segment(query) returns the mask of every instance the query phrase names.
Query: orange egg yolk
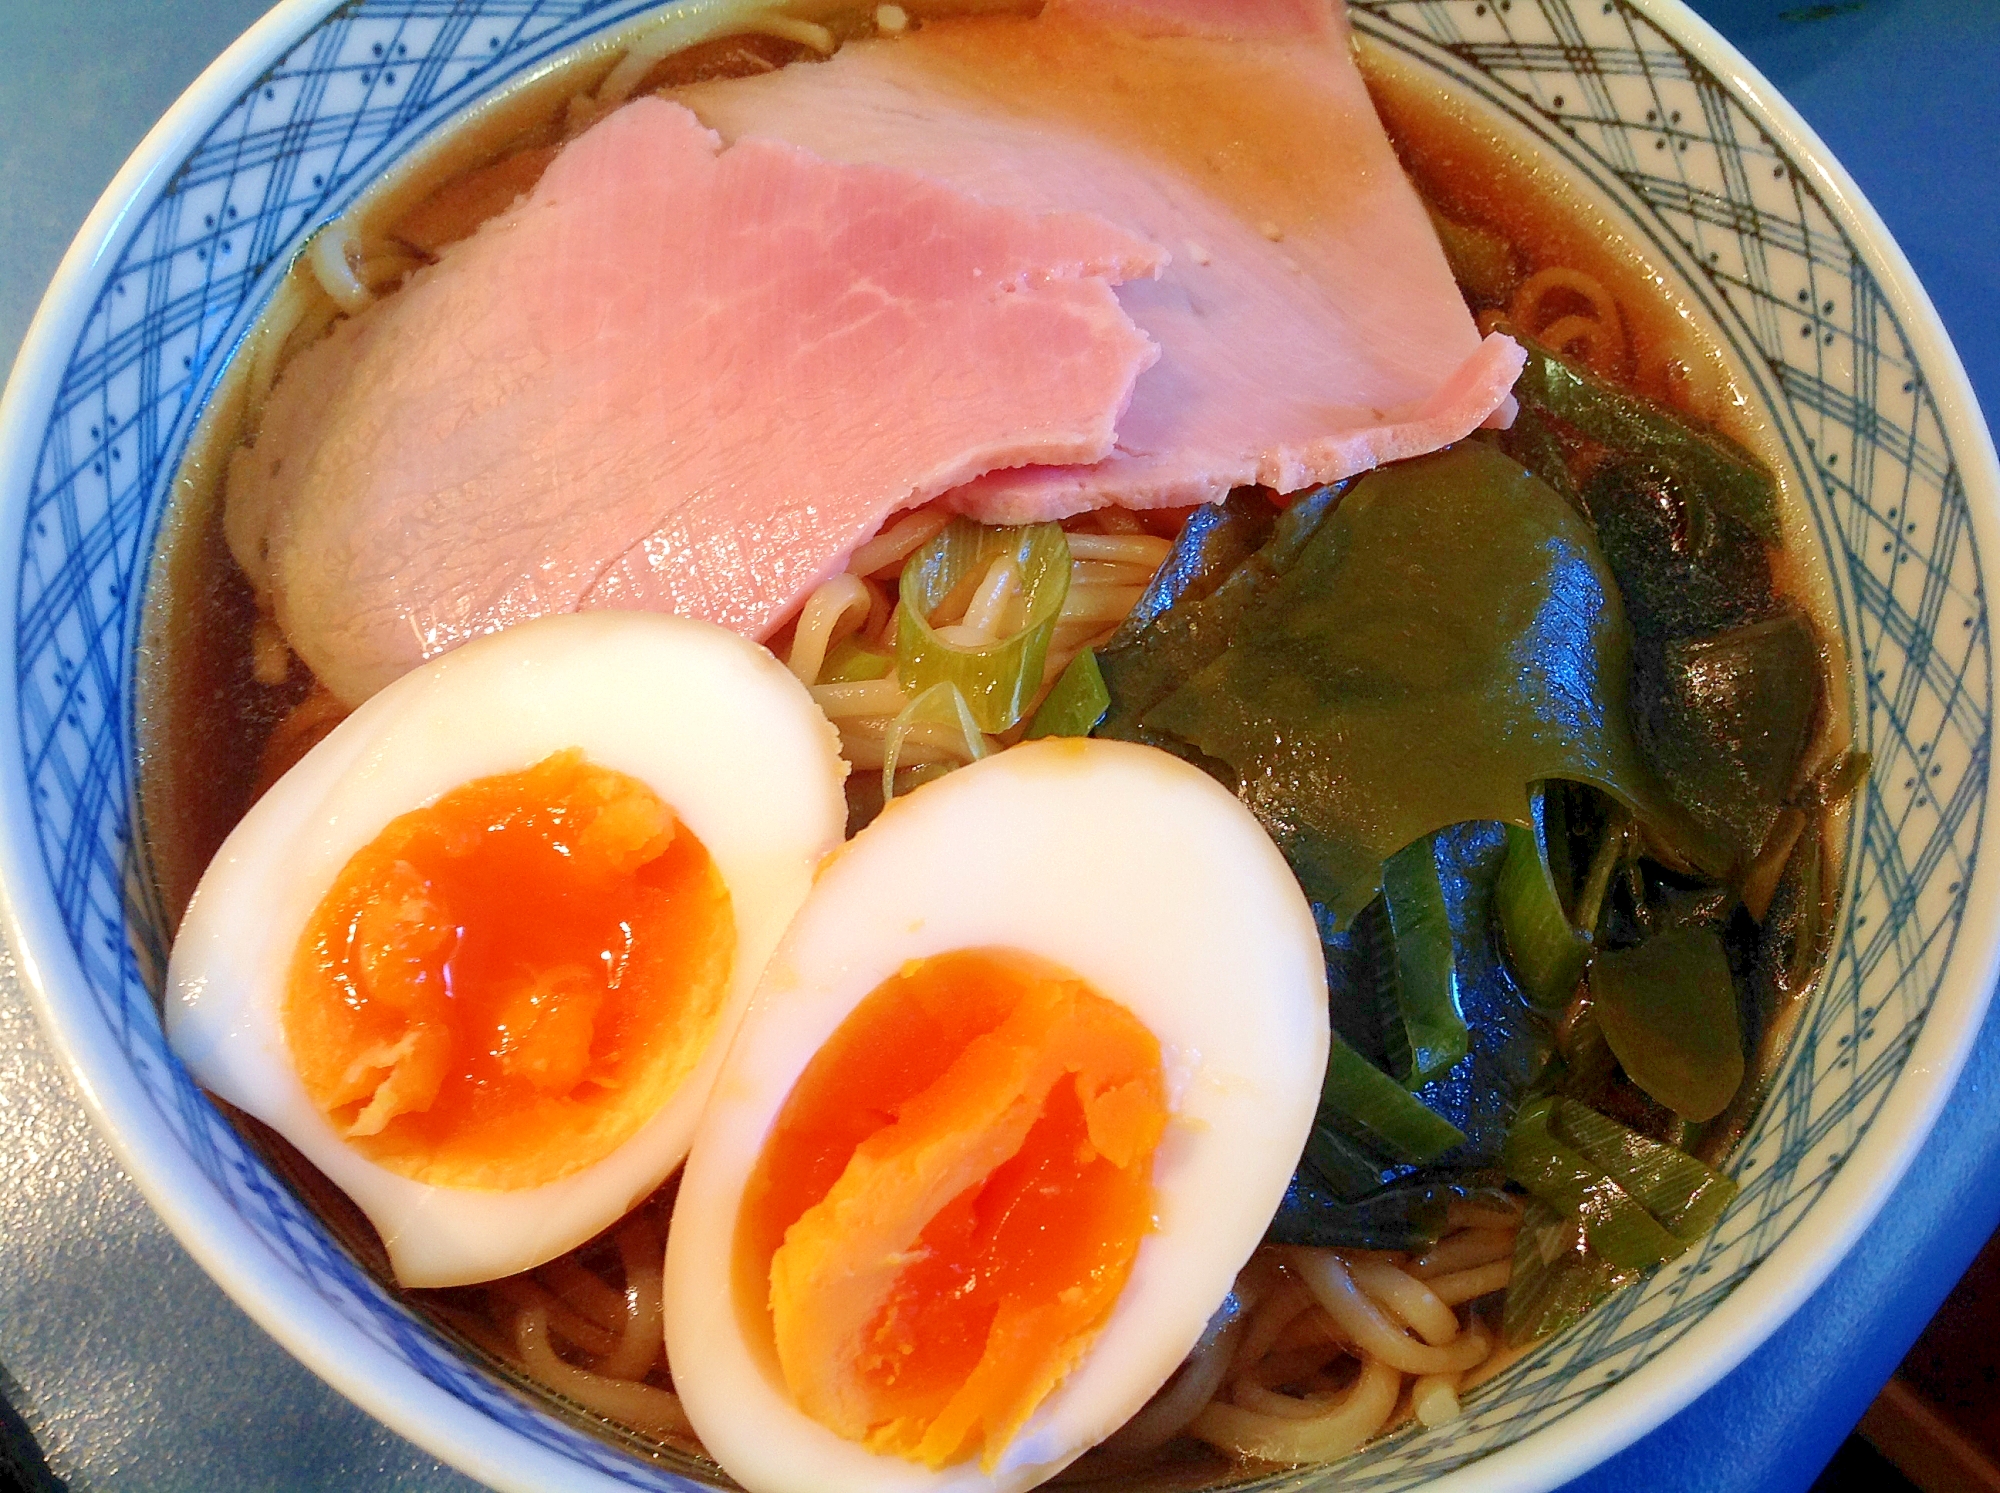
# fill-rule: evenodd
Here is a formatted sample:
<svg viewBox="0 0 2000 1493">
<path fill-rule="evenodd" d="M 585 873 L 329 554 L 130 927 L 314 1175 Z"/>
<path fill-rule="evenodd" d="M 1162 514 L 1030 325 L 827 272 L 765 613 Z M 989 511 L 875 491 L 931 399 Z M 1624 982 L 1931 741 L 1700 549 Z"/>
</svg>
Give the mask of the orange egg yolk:
<svg viewBox="0 0 2000 1493">
<path fill-rule="evenodd" d="M 310 918 L 293 961 L 283 1012 L 287 1042 L 308 1095 L 350 1145 L 388 1169 L 429 1184 L 514 1190 L 550 1182 L 599 1160 L 632 1136 L 669 1098 L 699 1058 L 721 1013 L 735 944 L 731 901 L 707 851 L 648 787 L 625 774 L 590 764 L 572 748 L 523 771 L 476 779 L 393 821 L 347 863 Z"/>
<path fill-rule="evenodd" d="M 745 1190 L 734 1249 L 739 1315 L 770 1346 L 799 1408 L 842 1436 L 937 1469 L 978 1452 L 989 1471 L 1022 1423 L 1079 1360 L 1113 1308 L 1153 1217 L 1152 1156 L 1167 1118 L 1158 1039 L 1129 1012 L 1065 972 L 1015 954 L 975 949 L 914 962 L 867 996 L 814 1057 L 788 1099 Z"/>
</svg>

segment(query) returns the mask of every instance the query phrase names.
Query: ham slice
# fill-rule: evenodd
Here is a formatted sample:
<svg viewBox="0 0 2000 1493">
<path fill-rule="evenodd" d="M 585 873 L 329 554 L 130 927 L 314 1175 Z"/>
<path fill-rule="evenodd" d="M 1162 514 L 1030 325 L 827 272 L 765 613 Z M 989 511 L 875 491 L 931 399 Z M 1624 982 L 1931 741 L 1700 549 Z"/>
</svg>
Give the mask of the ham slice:
<svg viewBox="0 0 2000 1493">
<path fill-rule="evenodd" d="M 1116 421 L 1157 350 L 1116 301 L 1114 282 L 1159 271 L 1162 251 L 1096 216 L 981 202 L 945 184 L 874 164 L 834 165 L 774 140 L 722 144 L 683 107 L 649 97 L 614 113 L 564 150 L 528 197 L 295 360 L 274 392 L 257 440 L 231 465 L 227 526 L 233 548 L 298 653 L 332 692 L 351 706 L 422 661 L 472 637 L 545 613 L 613 606 L 679 612 L 762 637 L 898 507 L 928 500 L 997 467 L 1095 461 L 1111 451 Z"/>
<path fill-rule="evenodd" d="M 1174 260 L 1158 280 L 1123 285 L 1118 298 L 1162 349 L 1161 361 L 1140 378 L 1111 455 L 1099 461 L 995 470 L 953 492 L 949 504 L 995 523 L 1059 517 L 1102 505 L 1167 506 L 1211 500 L 1246 482 L 1288 491 L 1438 448 L 1504 413 L 1523 353 L 1506 337 L 1479 338 L 1422 207 L 1399 167 L 1352 58 L 1345 23 L 1324 0 L 1053 0 L 1040 18 L 992 17 L 929 25 L 905 37 L 850 44 L 825 63 L 686 88 L 675 94 L 726 138 L 780 137 L 836 160 L 890 165 L 935 176 L 988 202 L 1029 211 L 1090 210 L 1170 249 Z"/>
</svg>

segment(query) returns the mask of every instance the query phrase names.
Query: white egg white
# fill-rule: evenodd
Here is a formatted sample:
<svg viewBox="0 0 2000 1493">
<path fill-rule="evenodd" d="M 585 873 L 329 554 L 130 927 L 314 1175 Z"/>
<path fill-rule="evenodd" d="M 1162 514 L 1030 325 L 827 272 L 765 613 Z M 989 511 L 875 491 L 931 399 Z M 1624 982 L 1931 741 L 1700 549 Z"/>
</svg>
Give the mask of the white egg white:
<svg viewBox="0 0 2000 1493">
<path fill-rule="evenodd" d="M 170 959 L 165 1018 L 168 1039 L 202 1086 L 279 1131 L 364 1210 L 380 1233 L 399 1281 L 412 1287 L 471 1283 L 530 1268 L 592 1237 L 656 1187 L 681 1160 L 737 1019 L 822 858 L 839 845 L 846 820 L 836 736 L 803 687 L 767 650 L 710 624 L 650 614 L 605 612 L 540 619 L 468 644 L 406 676 L 365 702 L 256 803 L 219 850 L 189 906 Z M 738 939 L 722 1015 L 701 1062 L 661 1110 L 608 1156 L 553 1183 L 511 1191 L 429 1186 L 380 1167 L 344 1141 L 309 1098 L 292 1065 L 281 1019 L 289 967 L 309 917 L 347 861 L 394 819 L 477 777 L 522 770 L 567 747 L 650 786 L 705 846 L 729 894 Z"/>
<path fill-rule="evenodd" d="M 698 1130 L 671 1221 L 665 1283 L 665 1328 L 676 1387 L 707 1450 L 752 1493 L 1007 1493 L 1040 1483 L 1121 1426 L 1181 1363 L 1261 1237 L 1298 1160 L 1316 1106 L 1329 1040 L 1321 948 L 1306 900 L 1271 840 L 1237 800 L 1203 773 L 1157 750 L 1109 741 L 1029 742 L 953 773 L 899 800 L 828 863 L 770 964 Z M 731 1290 L 732 1249 L 742 1191 L 784 1102 L 807 1063 L 858 1003 L 907 961 L 975 947 L 1018 950 L 1065 967 L 1140 1019 L 1161 1040 L 1172 1118 L 1155 1158 L 1156 1218 L 1116 1307 L 1084 1357 L 1033 1414 L 988 1475 L 975 1457 L 936 1472 L 844 1439 L 798 1411 L 785 1389 L 767 1330 L 746 1331 Z"/>
</svg>

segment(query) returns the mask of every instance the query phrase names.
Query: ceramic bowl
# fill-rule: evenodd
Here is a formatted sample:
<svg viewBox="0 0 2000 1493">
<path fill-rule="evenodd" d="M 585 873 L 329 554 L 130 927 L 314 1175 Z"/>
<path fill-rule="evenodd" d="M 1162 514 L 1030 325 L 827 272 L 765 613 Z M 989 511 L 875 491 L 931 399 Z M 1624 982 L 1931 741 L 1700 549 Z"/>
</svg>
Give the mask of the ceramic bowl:
<svg viewBox="0 0 2000 1493">
<path fill-rule="evenodd" d="M 1455 1426 L 1393 1436 L 1338 1466 L 1268 1477 L 1258 1487 L 1519 1489 L 1551 1487 L 1638 1437 L 1719 1378 L 1805 1299 L 1861 1231 L 1920 1144 L 1975 1033 L 1994 976 L 2000 868 L 1977 857 L 1988 821 L 1993 677 L 1983 561 L 2000 553 L 2000 470 L 1962 370 L 1910 269 L 1856 189 L 1790 108 L 1702 22 L 1672 0 L 1356 0 L 1354 22 L 1369 40 L 1465 96 L 1588 195 L 1712 326 L 1779 441 L 1825 565 L 1832 616 L 1851 665 L 1850 723 L 1876 767 L 1849 830 L 1847 895 L 1831 964 L 1757 1124 L 1732 1162 L 1742 1192 L 1711 1237 L 1482 1387 Z M 687 1469 L 650 1461 L 486 1373 L 361 1269 L 190 1081 L 163 1043 L 156 1005 L 164 941 L 135 842 L 134 666 L 150 562 L 176 467 L 221 369 L 305 238 L 393 165 L 484 97 L 652 8 L 629 0 L 286 0 L 213 66 L 149 136 L 98 205 L 48 293 L 0 407 L 0 575 L 11 668 L 0 673 L 0 860 L 22 971 L 53 1041 L 122 1162 L 190 1251 L 254 1318 L 332 1385 L 412 1440 L 496 1488 L 688 1488 Z"/>
</svg>

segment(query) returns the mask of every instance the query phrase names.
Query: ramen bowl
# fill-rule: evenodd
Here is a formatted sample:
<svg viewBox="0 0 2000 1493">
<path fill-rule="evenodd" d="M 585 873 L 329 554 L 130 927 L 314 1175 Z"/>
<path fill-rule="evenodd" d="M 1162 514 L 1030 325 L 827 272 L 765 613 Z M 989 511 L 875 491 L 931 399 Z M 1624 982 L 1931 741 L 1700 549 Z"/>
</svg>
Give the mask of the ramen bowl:
<svg viewBox="0 0 2000 1493">
<path fill-rule="evenodd" d="M 1742 1190 L 1710 1237 L 1481 1386 L 1451 1426 L 1392 1434 L 1333 1468 L 1238 1477 L 1268 1489 L 1539 1488 L 1557 1484 L 1643 1434 L 1722 1376 L 1803 1301 L 1858 1236 L 1921 1143 L 1979 1026 L 2000 950 L 2000 871 L 1977 860 L 1989 802 L 1992 660 L 1982 561 L 2000 552 L 2000 468 L 1961 369 L 1908 266 L 1852 184 L 1791 110 L 1694 15 L 1667 0 L 1357 0 L 1351 13 L 1368 44 L 1451 93 L 1552 169 L 1612 222 L 1709 327 L 1781 454 L 1849 673 L 1844 709 L 1875 769 L 1846 828 L 1847 887 L 1830 963 L 1755 1124 L 1729 1164 Z M 620 0 L 298 2 L 281 5 L 210 69 L 147 139 L 102 200 L 58 273 L 0 405 L 0 524 L 10 653 L 0 764 L 0 867 L 22 971 L 50 1037 L 123 1164 L 193 1255 L 262 1326 L 333 1386 L 411 1440 L 493 1486 L 513 1489 L 694 1488 L 702 1473 L 519 1388 L 405 1305 L 355 1258 L 194 1084 L 162 1040 L 158 1001 L 168 935 L 138 834 L 136 678 L 151 563 L 178 470 L 224 368 L 309 235 L 486 99 L 659 8 Z"/>
</svg>

